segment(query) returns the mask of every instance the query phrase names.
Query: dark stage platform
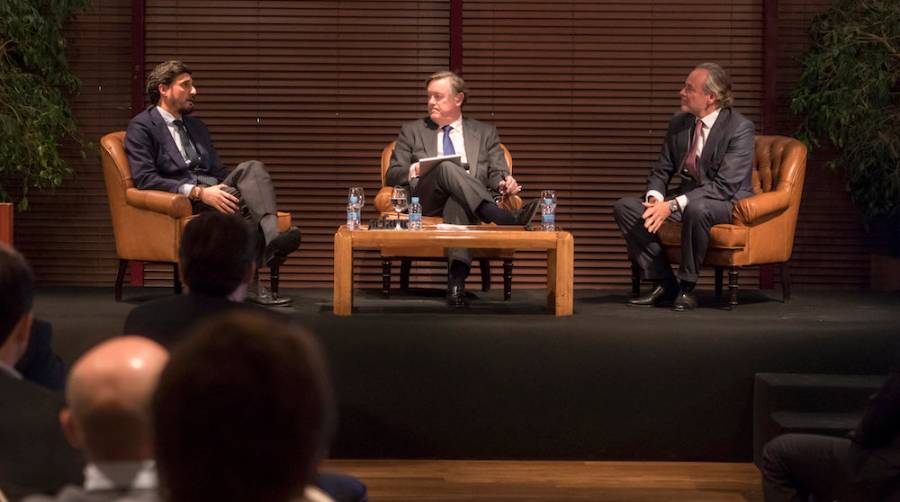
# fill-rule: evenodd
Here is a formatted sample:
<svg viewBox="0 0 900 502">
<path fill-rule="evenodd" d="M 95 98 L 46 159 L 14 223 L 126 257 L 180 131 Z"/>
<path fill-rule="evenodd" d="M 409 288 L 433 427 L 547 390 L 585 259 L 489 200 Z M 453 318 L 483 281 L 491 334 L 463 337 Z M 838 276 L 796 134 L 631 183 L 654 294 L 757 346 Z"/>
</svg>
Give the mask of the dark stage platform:
<svg viewBox="0 0 900 502">
<path fill-rule="evenodd" d="M 749 461 L 752 455 L 752 377 L 759 372 L 884 374 L 900 345 L 900 295 L 850 291 L 795 291 L 792 303 L 782 304 L 777 293 L 741 291 L 741 304 L 734 312 L 707 307 L 681 315 L 666 309 L 639 309 L 623 306 L 627 291 L 577 290 L 573 318 L 556 318 L 544 307 L 544 290 L 514 290 L 512 302 L 502 302 L 502 290 L 479 294 L 471 309 L 455 313 L 445 308 L 441 290 L 420 290 L 386 299 L 377 291 L 356 291 L 356 314 L 346 319 L 331 315 L 331 289 L 287 291 L 296 301 L 290 315 L 319 335 L 328 353 L 340 403 L 341 425 L 333 450 L 336 458 L 487 458 L 652 459 Z M 125 302 L 114 303 L 112 289 L 43 288 L 38 294 L 37 315 L 54 322 L 56 350 L 69 362 L 98 341 L 120 333 L 127 312 L 138 302 L 170 294 L 168 289 L 126 290 Z M 700 292 L 704 306 L 714 302 L 711 292 Z"/>
</svg>

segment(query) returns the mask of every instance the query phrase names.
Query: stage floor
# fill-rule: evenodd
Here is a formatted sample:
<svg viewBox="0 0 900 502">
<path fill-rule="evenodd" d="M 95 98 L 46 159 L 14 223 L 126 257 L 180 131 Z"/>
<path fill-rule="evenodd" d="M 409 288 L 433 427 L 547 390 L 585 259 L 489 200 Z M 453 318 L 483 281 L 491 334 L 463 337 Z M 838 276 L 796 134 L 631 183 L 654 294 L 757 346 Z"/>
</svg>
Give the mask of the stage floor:
<svg viewBox="0 0 900 502">
<path fill-rule="evenodd" d="M 338 318 L 331 313 L 331 289 L 287 290 L 296 303 L 285 311 L 319 336 L 328 354 L 340 405 L 340 427 L 332 452 L 338 458 L 445 458 L 749 461 L 751 456 L 753 374 L 760 372 L 884 374 L 900 346 L 900 295 L 850 291 L 796 290 L 791 303 L 783 304 L 778 293 L 741 291 L 741 304 L 734 312 L 717 308 L 711 292 L 700 291 L 702 308 L 688 313 L 625 307 L 626 291 L 575 290 L 575 316 L 557 319 L 545 308 L 544 289 L 514 290 L 512 302 L 502 301 L 502 291 L 478 292 L 471 308 L 455 312 L 444 306 L 440 290 L 417 290 L 383 299 L 379 290 L 356 290 L 354 316 Z M 111 288 L 41 288 L 35 308 L 37 316 L 54 322 L 56 351 L 68 362 L 102 339 L 119 334 L 128 311 L 138 303 L 171 294 L 169 289 L 126 289 L 124 303 L 114 303 Z"/>
</svg>

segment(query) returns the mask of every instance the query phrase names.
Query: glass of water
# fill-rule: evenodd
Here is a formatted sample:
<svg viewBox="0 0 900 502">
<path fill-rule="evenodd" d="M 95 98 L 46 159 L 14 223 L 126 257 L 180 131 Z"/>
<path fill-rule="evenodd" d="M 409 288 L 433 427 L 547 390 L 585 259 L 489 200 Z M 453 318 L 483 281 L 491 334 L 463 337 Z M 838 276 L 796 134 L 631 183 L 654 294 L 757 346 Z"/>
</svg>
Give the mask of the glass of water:
<svg viewBox="0 0 900 502">
<path fill-rule="evenodd" d="M 397 221 L 395 229 L 400 231 L 401 229 L 400 213 L 405 210 L 408 206 L 407 190 L 400 186 L 394 186 L 391 197 L 391 203 L 397 214 Z"/>
</svg>

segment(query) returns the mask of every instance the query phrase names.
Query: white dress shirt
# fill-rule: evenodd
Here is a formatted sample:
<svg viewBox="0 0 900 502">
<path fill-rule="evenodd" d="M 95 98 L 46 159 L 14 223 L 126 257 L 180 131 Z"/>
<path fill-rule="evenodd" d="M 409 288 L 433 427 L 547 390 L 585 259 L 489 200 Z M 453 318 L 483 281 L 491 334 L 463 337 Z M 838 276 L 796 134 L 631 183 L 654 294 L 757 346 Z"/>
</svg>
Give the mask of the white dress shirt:
<svg viewBox="0 0 900 502">
<path fill-rule="evenodd" d="M 700 119 L 703 124 L 699 141 L 697 145 L 696 154 L 697 158 L 701 157 L 704 145 L 708 138 L 709 133 L 720 113 L 720 109 L 717 109 L 712 112 L 701 119 Z M 683 211 L 689 203 L 687 196 L 683 194 L 675 198 L 680 207 Z M 656 190 L 649 190 L 645 196 L 648 201 L 650 197 L 654 197 L 660 201 L 664 200 L 664 196 Z"/>
<path fill-rule="evenodd" d="M 155 490 L 157 486 L 157 478 L 155 461 L 150 460 L 142 461 L 100 462 L 87 464 L 84 470 L 84 487 L 85 491 L 106 490 L 121 490 L 125 489 L 140 490 Z"/>
<path fill-rule="evenodd" d="M 463 135 L 463 121 L 461 115 L 460 118 L 450 124 L 450 140 L 454 147 L 455 153 L 461 156 L 461 164 L 468 164 Z M 442 127 L 440 127 L 438 132 L 437 141 L 437 151 L 439 156 L 446 155 L 443 151 L 444 131 Z"/>
<path fill-rule="evenodd" d="M 179 151 L 186 162 L 189 160 L 181 141 L 181 137 L 177 130 L 178 128 L 174 123 L 176 117 L 161 107 L 157 106 L 157 109 L 161 116 L 164 120 L 171 135 Z M 194 188 L 195 184 L 183 184 L 179 186 L 178 190 L 182 195 L 189 196 L 190 192 Z"/>
</svg>

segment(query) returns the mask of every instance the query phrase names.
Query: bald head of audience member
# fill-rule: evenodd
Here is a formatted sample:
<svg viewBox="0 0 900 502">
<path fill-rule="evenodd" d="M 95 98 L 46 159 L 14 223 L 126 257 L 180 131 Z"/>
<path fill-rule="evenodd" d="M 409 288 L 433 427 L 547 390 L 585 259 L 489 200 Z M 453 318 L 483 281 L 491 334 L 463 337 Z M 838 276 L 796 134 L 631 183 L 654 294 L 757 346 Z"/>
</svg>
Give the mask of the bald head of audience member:
<svg viewBox="0 0 900 502">
<path fill-rule="evenodd" d="M 34 293 L 34 280 L 32 272 L 24 258 L 13 248 L 0 242 L 0 361 L 11 367 L 21 358 L 27 348 L 33 320 L 32 308 Z"/>
<path fill-rule="evenodd" d="M 301 497 L 305 486 L 311 482 L 324 455 L 332 426 L 333 402 L 323 357 L 315 341 L 310 335 L 291 325 L 256 313 L 241 312 L 215 319 L 201 325 L 175 350 L 162 376 L 153 405 L 154 442 L 162 498 L 173 502 L 236 501 L 259 500 L 282 502 Z"/>
<path fill-rule="evenodd" d="M 153 458 L 150 417 L 150 403 L 161 373 L 168 360 L 168 353 L 162 346 L 146 338 L 126 335 L 108 340 L 91 349 L 76 362 L 70 373 L 66 392 L 67 406 L 60 414 L 60 419 L 67 438 L 74 447 L 83 450 L 89 462 L 115 462 L 144 460 Z"/>
</svg>

